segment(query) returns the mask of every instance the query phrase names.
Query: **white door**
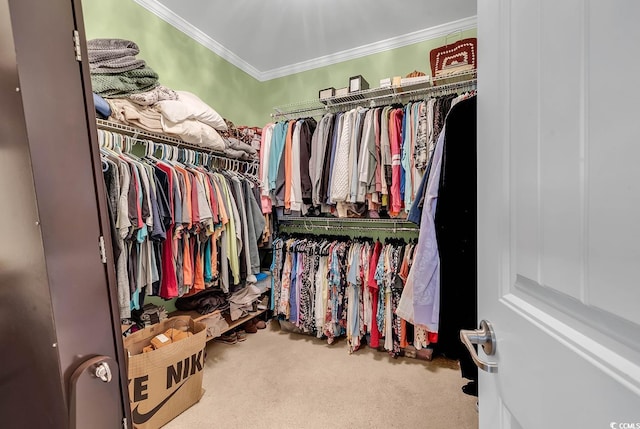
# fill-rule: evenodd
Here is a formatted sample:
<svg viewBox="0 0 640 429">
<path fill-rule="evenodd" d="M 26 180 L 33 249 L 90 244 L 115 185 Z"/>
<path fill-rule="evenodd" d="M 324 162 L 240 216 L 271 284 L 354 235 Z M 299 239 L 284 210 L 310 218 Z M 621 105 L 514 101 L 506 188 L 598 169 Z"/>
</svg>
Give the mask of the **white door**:
<svg viewBox="0 0 640 429">
<path fill-rule="evenodd" d="M 498 344 L 493 357 L 480 352 L 480 358 L 497 363 L 499 372 L 492 374 L 480 370 L 480 429 L 640 428 L 640 102 L 637 88 L 640 81 L 640 2 L 636 0 L 594 1 L 566 0 L 480 0 L 478 11 L 479 69 L 478 128 L 478 277 L 479 318 L 492 322 Z"/>
</svg>

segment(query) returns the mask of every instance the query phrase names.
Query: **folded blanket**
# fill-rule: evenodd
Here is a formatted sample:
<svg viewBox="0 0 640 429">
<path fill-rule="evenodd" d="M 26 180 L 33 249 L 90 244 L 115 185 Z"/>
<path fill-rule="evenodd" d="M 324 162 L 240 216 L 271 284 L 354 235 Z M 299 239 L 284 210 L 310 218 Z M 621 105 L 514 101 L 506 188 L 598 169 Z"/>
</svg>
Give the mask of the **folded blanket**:
<svg viewBox="0 0 640 429">
<path fill-rule="evenodd" d="M 258 300 L 261 294 L 260 290 L 254 285 L 248 283 L 245 287 L 232 294 L 229 298 L 230 312 L 231 320 L 233 321 L 238 319 L 248 312 L 252 310 L 253 306 L 252 305 L 254 301 Z"/>
<path fill-rule="evenodd" d="M 171 100 L 175 100 L 178 98 L 178 94 L 173 90 L 162 85 L 159 85 L 150 91 L 130 95 L 129 98 L 134 103 L 144 106 L 150 106 L 160 101 Z"/>
<path fill-rule="evenodd" d="M 124 99 L 109 99 L 107 101 L 111 108 L 112 114 L 110 119 L 149 131 L 157 133 L 163 133 L 163 129 L 161 121 L 161 115 L 157 112 L 147 107 L 143 107 Z"/>
<path fill-rule="evenodd" d="M 95 73 L 114 74 L 141 68 L 145 66 L 145 61 L 134 58 L 139 52 L 139 48 L 134 42 L 121 39 L 94 39 L 87 42 L 89 63 L 91 73 Z"/>
<path fill-rule="evenodd" d="M 154 88 L 158 85 L 158 76 L 149 66 L 137 69 L 128 71 L 118 74 L 105 74 L 91 73 L 91 80 L 94 92 L 104 97 L 112 98 L 125 97 L 131 94 L 146 92 Z"/>
<path fill-rule="evenodd" d="M 209 149 L 220 152 L 225 150 L 225 141 L 213 127 L 194 119 L 186 119 L 177 123 L 172 122 L 165 118 L 160 113 L 156 113 L 162 118 L 162 125 L 164 133 L 179 136 L 184 142 L 191 143 Z"/>
<path fill-rule="evenodd" d="M 257 151 L 252 146 L 237 139 L 232 137 L 228 137 L 227 140 L 229 144 L 229 147 L 233 149 L 238 150 L 245 152 L 249 155 L 256 155 Z"/>
</svg>

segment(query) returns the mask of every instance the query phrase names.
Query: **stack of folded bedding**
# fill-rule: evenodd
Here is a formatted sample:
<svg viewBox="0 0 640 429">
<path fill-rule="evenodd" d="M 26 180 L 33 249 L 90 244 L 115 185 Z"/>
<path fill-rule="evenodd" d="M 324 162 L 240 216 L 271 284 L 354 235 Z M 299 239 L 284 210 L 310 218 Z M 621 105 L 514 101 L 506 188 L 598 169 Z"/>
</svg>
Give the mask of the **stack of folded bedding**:
<svg viewBox="0 0 640 429">
<path fill-rule="evenodd" d="M 120 39 L 96 39 L 88 41 L 88 54 L 97 116 L 156 133 L 161 133 L 176 136 L 187 142 L 222 153 L 228 145 L 218 132 L 227 130 L 225 120 L 213 109 L 193 94 L 185 91 L 175 91 L 160 84 L 157 73 L 147 66 L 145 61 L 136 57 L 139 52 L 137 44 L 131 41 Z"/>
<path fill-rule="evenodd" d="M 176 91 L 178 97 L 174 100 L 165 100 L 156 102 L 152 107 L 160 116 L 162 127 L 165 133 L 179 136 L 186 142 L 195 144 L 222 153 L 228 145 L 217 131 L 226 131 L 227 127 L 223 118 L 212 108 L 195 95 L 186 91 Z"/>
<path fill-rule="evenodd" d="M 140 49 L 134 42 L 120 39 L 95 39 L 87 41 L 88 55 L 93 91 L 102 97 L 121 98 L 134 94 L 150 91 L 158 85 L 158 76 L 143 60 L 135 58 Z"/>
</svg>

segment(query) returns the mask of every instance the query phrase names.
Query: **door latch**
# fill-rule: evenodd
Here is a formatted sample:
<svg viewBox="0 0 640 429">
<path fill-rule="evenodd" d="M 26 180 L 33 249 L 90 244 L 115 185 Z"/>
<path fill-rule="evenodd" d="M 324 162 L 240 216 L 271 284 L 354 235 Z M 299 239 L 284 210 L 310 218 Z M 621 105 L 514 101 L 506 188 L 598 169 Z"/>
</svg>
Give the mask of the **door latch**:
<svg viewBox="0 0 640 429">
<path fill-rule="evenodd" d="M 490 322 L 483 320 L 480 323 L 480 328 L 475 330 L 460 330 L 460 338 L 462 342 L 468 350 L 475 364 L 481 369 L 490 373 L 496 373 L 498 370 L 498 365 L 494 362 L 486 362 L 480 359 L 473 345 L 474 344 L 482 345 L 484 352 L 489 356 L 494 355 L 496 350 L 496 343 L 494 331 Z"/>
<path fill-rule="evenodd" d="M 103 382 L 107 383 L 111 382 L 112 378 L 112 374 L 109 366 L 107 362 L 102 362 L 95 366 L 94 374 L 97 378 L 101 379 Z"/>
</svg>

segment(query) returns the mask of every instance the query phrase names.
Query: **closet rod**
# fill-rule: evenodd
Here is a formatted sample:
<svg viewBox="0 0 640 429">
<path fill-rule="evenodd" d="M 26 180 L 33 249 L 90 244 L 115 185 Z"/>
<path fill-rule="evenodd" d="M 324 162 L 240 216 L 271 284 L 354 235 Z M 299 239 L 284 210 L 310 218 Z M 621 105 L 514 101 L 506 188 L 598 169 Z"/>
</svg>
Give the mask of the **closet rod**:
<svg viewBox="0 0 640 429">
<path fill-rule="evenodd" d="M 477 79 L 474 73 L 459 75 L 439 79 L 445 81 L 466 76 L 473 76 L 473 78 L 465 80 L 433 86 L 424 87 L 423 84 L 413 85 L 421 87 L 411 90 L 411 86 L 386 88 L 376 88 L 359 92 L 343 97 L 334 97 L 323 101 L 313 100 L 294 103 L 284 106 L 274 107 L 275 113 L 270 114 L 272 118 L 276 119 L 301 117 L 299 115 L 315 116 L 330 112 L 344 111 L 349 107 L 377 107 L 381 105 L 404 100 L 408 101 L 433 96 L 446 95 L 461 90 L 475 90 L 477 86 Z"/>
<path fill-rule="evenodd" d="M 405 219 L 381 218 L 351 218 L 329 217 L 313 217 L 291 216 L 286 216 L 278 219 L 278 221 L 282 223 L 297 222 L 304 222 L 329 224 L 330 223 L 371 223 L 382 224 L 380 223 L 403 225 L 415 225 L 415 224 Z"/>
<path fill-rule="evenodd" d="M 416 228 L 399 227 L 393 228 L 387 228 L 371 226 L 353 226 L 331 225 L 327 226 L 323 225 L 295 224 L 288 224 L 279 226 L 284 229 L 303 229 L 306 231 L 312 231 L 322 229 L 326 231 L 341 231 L 345 230 L 356 231 L 372 231 L 397 232 L 409 232 L 418 233 L 420 229 Z"/>
<path fill-rule="evenodd" d="M 96 119 L 98 129 L 130 137 L 136 142 L 146 145 L 149 140 L 153 143 L 158 145 L 165 144 L 174 147 L 189 149 L 199 153 L 204 154 L 224 162 L 229 162 L 245 164 L 249 167 L 256 167 L 256 172 L 260 160 L 246 160 L 231 158 L 228 157 L 222 152 L 210 150 L 196 145 L 187 143 L 177 138 L 140 129 L 109 121 L 100 119 Z"/>
</svg>

